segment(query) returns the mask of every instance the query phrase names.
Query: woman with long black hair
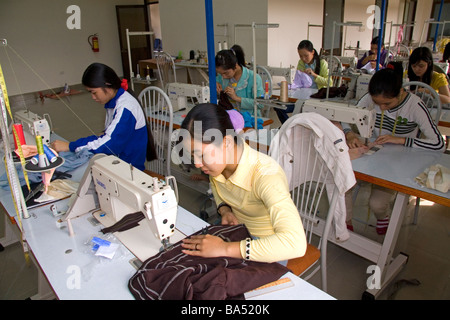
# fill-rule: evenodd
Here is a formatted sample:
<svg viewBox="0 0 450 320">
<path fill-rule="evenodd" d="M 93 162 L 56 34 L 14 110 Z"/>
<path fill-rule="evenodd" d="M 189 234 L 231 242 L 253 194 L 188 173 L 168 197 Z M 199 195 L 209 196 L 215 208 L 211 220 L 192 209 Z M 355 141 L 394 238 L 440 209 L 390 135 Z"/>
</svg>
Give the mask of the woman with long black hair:
<svg viewBox="0 0 450 320">
<path fill-rule="evenodd" d="M 100 63 L 93 63 L 87 67 L 82 78 L 82 83 L 90 93 L 93 100 L 104 105 L 106 110 L 105 129 L 103 134 L 99 136 L 95 135 L 88 136 L 69 143 L 69 142 L 58 140 L 52 142 L 52 148 L 59 152 L 64 151 L 70 151 L 74 152 L 83 149 L 87 149 L 94 154 L 98 153 L 102 153 L 116 156 L 140 170 L 145 170 L 145 159 L 152 160 L 156 158 L 156 154 L 153 147 L 153 138 L 148 130 L 145 115 L 138 101 L 128 90 L 128 86 L 126 80 L 121 80 L 112 68 Z"/>
</svg>

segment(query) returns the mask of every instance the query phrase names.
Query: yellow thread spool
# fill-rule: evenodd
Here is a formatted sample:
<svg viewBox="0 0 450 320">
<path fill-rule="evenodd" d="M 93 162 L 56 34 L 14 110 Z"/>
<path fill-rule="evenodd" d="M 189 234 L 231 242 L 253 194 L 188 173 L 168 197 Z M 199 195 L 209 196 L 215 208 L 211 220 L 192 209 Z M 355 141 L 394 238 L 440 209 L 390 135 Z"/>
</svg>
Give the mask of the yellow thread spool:
<svg viewBox="0 0 450 320">
<path fill-rule="evenodd" d="M 43 145 L 42 136 L 36 136 L 36 141 L 37 151 L 39 155 L 40 155 L 44 154 L 44 150 Z"/>
</svg>

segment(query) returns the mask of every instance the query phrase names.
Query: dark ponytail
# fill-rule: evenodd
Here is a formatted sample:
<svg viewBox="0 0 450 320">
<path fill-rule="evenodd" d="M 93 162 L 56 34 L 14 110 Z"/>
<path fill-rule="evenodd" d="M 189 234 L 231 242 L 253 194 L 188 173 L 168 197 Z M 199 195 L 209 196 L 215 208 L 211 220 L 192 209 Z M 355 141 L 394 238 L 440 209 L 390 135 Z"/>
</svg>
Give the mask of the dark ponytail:
<svg viewBox="0 0 450 320">
<path fill-rule="evenodd" d="M 308 50 L 306 51 L 313 52 L 314 50 L 314 56 L 313 58 L 316 64 L 314 72 L 317 74 L 320 74 L 320 57 L 316 50 L 315 50 L 311 41 L 307 40 L 304 40 L 300 42 L 297 48 L 297 50 L 304 49 Z"/>
<path fill-rule="evenodd" d="M 121 81 L 114 70 L 108 66 L 100 63 L 93 63 L 87 67 L 82 77 L 82 84 L 87 87 L 92 88 L 111 88 L 117 90 L 121 87 Z"/>
<path fill-rule="evenodd" d="M 237 45 L 233 45 L 230 49 L 222 50 L 218 52 L 215 58 L 215 63 L 216 67 L 221 67 L 226 70 L 231 69 L 235 70 L 237 64 L 242 67 L 246 67 L 245 57 L 244 52 L 241 46 Z"/>
<path fill-rule="evenodd" d="M 189 112 L 181 124 L 181 128 L 187 130 L 192 138 L 196 139 L 201 138 L 203 143 L 207 144 L 214 143 L 218 145 L 223 141 L 216 141 L 216 138 L 211 130 L 215 130 L 220 132 L 222 139 L 227 135 L 233 135 L 236 141 L 238 141 L 236 135 L 233 124 L 228 113 L 224 108 L 212 103 L 204 103 L 196 106 Z M 201 124 L 201 132 L 196 132 L 194 126 L 195 122 Z M 212 134 L 208 134 L 209 130 Z M 197 136 L 201 133 L 201 137 Z"/>
</svg>

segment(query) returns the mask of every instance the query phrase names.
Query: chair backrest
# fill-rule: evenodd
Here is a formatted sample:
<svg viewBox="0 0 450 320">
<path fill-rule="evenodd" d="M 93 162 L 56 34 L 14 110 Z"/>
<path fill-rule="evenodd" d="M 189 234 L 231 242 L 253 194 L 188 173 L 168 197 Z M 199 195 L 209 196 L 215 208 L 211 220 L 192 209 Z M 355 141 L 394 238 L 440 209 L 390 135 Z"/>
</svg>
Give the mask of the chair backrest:
<svg viewBox="0 0 450 320">
<path fill-rule="evenodd" d="M 148 121 L 149 127 L 154 139 L 156 151 L 158 158 L 147 163 L 146 168 L 149 170 L 164 176 L 170 176 L 171 172 L 170 168 L 171 162 L 171 137 L 173 129 L 173 109 L 169 98 L 165 92 L 161 88 L 153 86 L 149 86 L 142 90 L 138 97 L 138 99 L 144 109 L 145 115 Z"/>
<path fill-rule="evenodd" d="M 342 78 L 341 76 L 336 76 L 336 74 L 342 74 L 343 68 L 342 64 L 340 60 L 337 56 L 333 56 L 331 61 L 330 58 L 332 56 L 324 56 L 323 59 L 327 60 L 330 76 L 331 74 L 332 83 L 331 87 L 339 87 L 341 86 Z"/>
<path fill-rule="evenodd" d="M 401 44 L 397 44 L 395 47 L 395 52 L 394 61 L 404 61 L 409 59 L 410 53 L 410 49 L 405 45 Z"/>
<path fill-rule="evenodd" d="M 436 125 L 439 123 L 440 118 L 441 114 L 442 106 L 439 95 L 431 86 L 422 82 L 418 81 L 412 81 L 408 82 L 404 82 L 402 86 L 406 92 L 410 92 L 420 97 L 425 104 L 429 110 L 432 117 Z"/>
<path fill-rule="evenodd" d="M 166 52 L 161 51 L 161 52 L 156 53 L 156 58 L 157 66 L 158 70 L 159 80 L 161 84 L 161 88 L 166 92 L 167 85 L 171 82 L 177 82 L 176 75 L 175 64 L 174 60 L 171 55 Z"/>
<path fill-rule="evenodd" d="M 272 77 L 269 71 L 263 66 L 257 65 L 256 68 L 257 74 L 260 75 L 260 76 L 262 80 L 262 84 L 265 91 L 265 86 L 266 80 L 268 83 L 268 87 L 269 97 L 273 96 L 272 95 L 272 91 L 273 87 Z"/>
<path fill-rule="evenodd" d="M 323 220 L 327 219 L 326 213 L 323 208 L 328 206 L 328 214 L 332 217 L 334 213 L 334 207 L 338 194 L 337 186 L 334 183 L 328 184 L 328 188 L 332 187 L 334 190 L 328 190 L 334 197 L 334 202 L 330 207 L 327 197 L 327 184 L 332 178 L 332 174 L 322 157 L 315 149 L 314 144 L 316 136 L 312 130 L 303 126 L 297 126 L 293 129 L 301 132 L 294 135 L 303 137 L 295 147 L 299 149 L 294 154 L 302 154 L 302 161 L 293 158 L 294 164 L 291 176 L 300 177 L 291 188 L 291 196 L 299 211 L 307 237 L 309 243 L 311 243 L 313 234 L 319 222 L 318 217 L 319 213 L 323 214 Z M 321 244 L 316 245 L 320 248 Z"/>
<path fill-rule="evenodd" d="M 261 76 L 262 82 L 262 86 L 265 93 L 265 86 L 266 80 L 268 83 L 268 91 L 269 99 L 272 95 L 273 86 L 272 77 L 269 71 L 263 66 L 257 65 L 256 68 L 257 74 Z M 263 116 L 266 117 L 270 117 L 270 107 L 264 106 L 263 110 L 261 111 Z"/>
<path fill-rule="evenodd" d="M 322 290 L 326 290 L 326 259 L 328 238 L 332 239 L 334 234 L 336 239 L 349 236 L 345 223 L 345 200 L 344 195 L 356 182 L 343 132 L 329 120 L 319 114 L 312 112 L 307 112 L 294 115 L 284 123 L 271 142 L 270 149 L 270 156 L 276 160 L 285 171 L 292 199 L 298 210 L 303 223 L 308 243 L 320 249 L 320 267 L 322 271 Z"/>
</svg>

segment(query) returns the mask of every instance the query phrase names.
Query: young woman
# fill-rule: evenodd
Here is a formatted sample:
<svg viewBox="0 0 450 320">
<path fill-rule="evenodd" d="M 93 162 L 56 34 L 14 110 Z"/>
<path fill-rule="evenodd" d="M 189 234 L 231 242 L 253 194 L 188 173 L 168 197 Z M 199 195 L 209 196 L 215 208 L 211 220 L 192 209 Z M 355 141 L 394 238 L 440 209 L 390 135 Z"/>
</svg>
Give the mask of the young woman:
<svg viewBox="0 0 450 320">
<path fill-rule="evenodd" d="M 82 78 L 82 83 L 91 94 L 93 100 L 104 105 L 106 111 L 105 130 L 103 134 L 99 136 L 93 135 L 70 142 L 55 140 L 51 145 L 57 151 L 77 151 L 85 148 L 94 153 L 104 153 L 110 155 L 114 155 L 131 164 L 135 167 L 141 170 L 145 170 L 145 162 L 147 154 L 147 146 L 150 139 L 149 148 L 150 146 L 148 160 L 152 160 L 157 157 L 153 148 L 153 139 L 147 128 L 145 116 L 143 111 L 138 101 L 127 91 L 128 87 L 126 81 L 121 81 L 113 69 L 103 64 L 97 63 L 92 63 L 85 71 Z"/>
<path fill-rule="evenodd" d="M 408 74 L 409 81 L 420 81 L 430 85 L 439 95 L 442 104 L 450 103 L 450 95 L 449 84 L 445 74 L 440 73 L 433 71 L 433 57 L 431 52 L 429 48 L 425 47 L 417 47 L 411 54 L 409 58 L 409 62 L 407 76 Z"/>
<path fill-rule="evenodd" d="M 186 152 L 185 159 L 193 159 L 195 165 L 208 175 L 214 197 L 218 207 L 218 213 L 222 219 L 222 224 L 234 225 L 240 223 L 245 224 L 253 238 L 237 242 L 227 242 L 220 238 L 209 235 L 194 236 L 183 240 L 184 253 L 204 257 L 215 257 L 226 256 L 264 262 L 283 261 L 304 255 L 306 248 L 306 241 L 303 227 L 297 210 L 290 196 L 285 173 L 274 159 L 251 148 L 236 134 L 229 116 L 225 109 L 213 104 L 201 104 L 194 107 L 187 115 L 181 126 L 183 153 Z"/>
<path fill-rule="evenodd" d="M 253 70 L 246 68 L 244 52 L 239 45 L 235 45 L 229 50 L 222 50 L 217 53 L 215 60 L 217 76 L 216 79 L 218 96 L 222 90 L 227 94 L 234 108 L 242 112 L 249 112 L 252 116 L 254 113 L 254 75 Z M 257 97 L 264 95 L 264 90 L 262 84 L 262 80 L 260 76 L 256 74 Z M 263 109 L 263 105 L 258 105 L 258 109 Z M 260 115 L 258 110 L 258 116 Z"/>
<path fill-rule="evenodd" d="M 320 89 L 327 86 L 328 80 L 328 64 L 326 60 L 322 59 L 314 48 L 312 43 L 308 40 L 303 40 L 298 45 L 297 49 L 300 59 L 297 66 L 297 70 L 304 72 L 310 76 L 313 82 L 311 88 L 316 88 Z"/>
<path fill-rule="evenodd" d="M 370 62 L 372 62 L 372 68 L 376 70 L 376 64 L 378 49 L 378 45 L 379 37 L 376 37 L 372 39 L 370 46 L 370 50 L 364 54 L 362 58 L 358 60 L 357 65 L 357 69 L 360 69 L 367 65 Z M 380 68 L 381 70 L 386 63 L 386 59 L 388 56 L 388 52 L 385 48 L 383 43 L 382 46 L 380 54 L 380 62 L 379 60 Z"/>
<path fill-rule="evenodd" d="M 388 143 L 399 144 L 409 147 L 425 149 L 441 152 L 445 151 L 445 143 L 427 108 L 418 96 L 404 91 L 402 87 L 402 66 L 390 62 L 387 68 L 379 71 L 374 74 L 369 83 L 368 92 L 357 104 L 361 107 L 368 107 L 374 105 L 376 112 L 376 120 L 373 134 L 376 144 L 382 145 Z M 388 226 L 391 202 L 395 199 L 395 191 L 373 185 L 369 203 L 370 210 L 377 216 L 377 231 L 380 235 L 385 233 Z M 343 124 L 348 146 L 352 148 L 365 147 L 358 135 L 350 130 L 348 125 Z M 352 218 L 347 217 L 347 221 Z"/>
<path fill-rule="evenodd" d="M 298 54 L 300 58 L 299 63 L 298 61 L 297 69 L 306 74 L 311 78 L 312 82 L 310 88 L 315 89 L 319 89 L 327 87 L 328 79 L 328 62 L 324 59 L 320 59 L 320 56 L 314 48 L 312 43 L 308 40 L 302 40 L 297 47 Z M 294 105 L 288 105 L 286 110 L 275 108 L 275 110 L 279 119 L 282 124 L 289 118 L 288 113 L 292 113 L 294 109 Z"/>
</svg>

